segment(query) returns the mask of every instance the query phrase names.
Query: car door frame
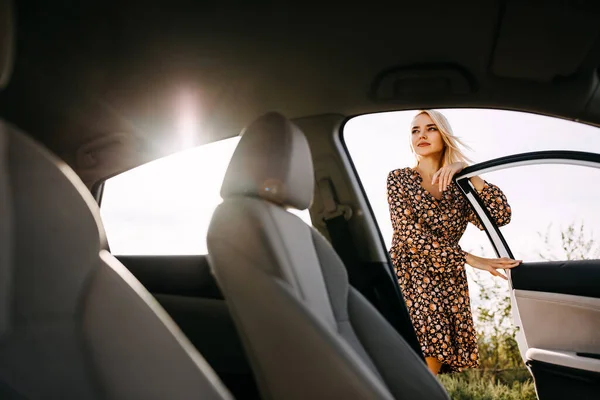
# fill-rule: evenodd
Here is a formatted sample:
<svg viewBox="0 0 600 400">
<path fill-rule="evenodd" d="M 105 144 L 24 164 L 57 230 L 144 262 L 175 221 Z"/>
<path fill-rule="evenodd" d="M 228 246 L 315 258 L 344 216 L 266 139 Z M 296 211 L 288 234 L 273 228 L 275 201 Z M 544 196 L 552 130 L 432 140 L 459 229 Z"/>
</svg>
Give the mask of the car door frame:
<svg viewBox="0 0 600 400">
<path fill-rule="evenodd" d="M 547 164 L 573 165 L 600 169 L 600 154 L 576 151 L 557 150 L 555 151 L 540 151 L 517 154 L 494 159 L 473 165 L 466 168 L 455 176 L 454 180 L 469 203 L 483 226 L 495 252 L 498 257 L 514 258 L 513 254 L 500 229 L 494 222 L 470 180 L 471 177 L 496 171 L 525 166 Z M 526 353 L 529 348 L 523 327 L 516 299 L 510 270 L 507 270 L 514 324 L 520 328 L 515 335 L 523 361 L 527 361 Z M 557 367 L 562 369 L 562 365 Z"/>
</svg>

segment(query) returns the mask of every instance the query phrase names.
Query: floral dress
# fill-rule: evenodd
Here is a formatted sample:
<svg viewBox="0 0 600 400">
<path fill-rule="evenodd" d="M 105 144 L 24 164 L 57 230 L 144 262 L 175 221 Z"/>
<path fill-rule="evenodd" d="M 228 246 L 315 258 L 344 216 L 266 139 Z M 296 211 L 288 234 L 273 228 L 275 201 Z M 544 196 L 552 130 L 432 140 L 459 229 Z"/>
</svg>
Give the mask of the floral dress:
<svg viewBox="0 0 600 400">
<path fill-rule="evenodd" d="M 475 368 L 479 366 L 477 339 L 472 316 L 465 268 L 466 254 L 458 244 L 469 222 L 484 230 L 478 219 L 454 182 L 442 193 L 442 198 L 438 200 L 422 187 L 420 174 L 411 167 L 390 171 L 387 181 L 388 200 L 392 225 L 394 231 L 390 255 L 416 333 L 425 357 L 434 357 L 442 363 L 442 372 L 460 371 L 464 368 Z M 511 209 L 504 194 L 498 187 L 486 182 L 484 189 L 478 193 L 498 227 L 510 223 Z"/>
</svg>

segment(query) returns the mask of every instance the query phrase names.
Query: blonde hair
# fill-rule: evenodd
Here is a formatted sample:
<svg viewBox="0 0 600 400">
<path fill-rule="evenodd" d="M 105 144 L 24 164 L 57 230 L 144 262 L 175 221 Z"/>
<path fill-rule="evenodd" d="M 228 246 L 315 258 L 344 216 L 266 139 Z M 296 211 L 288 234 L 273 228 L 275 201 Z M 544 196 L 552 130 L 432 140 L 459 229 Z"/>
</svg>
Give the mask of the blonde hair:
<svg viewBox="0 0 600 400">
<path fill-rule="evenodd" d="M 442 156 L 442 167 L 449 165 L 456 162 L 460 162 L 464 164 L 470 163 L 471 161 L 464 153 L 459 146 L 470 150 L 472 149 L 459 139 L 453 132 L 450 124 L 446 117 L 441 112 L 434 110 L 419 110 L 414 118 L 422 114 L 427 114 L 436 125 L 444 143 L 445 144 Z M 411 149 L 417 160 L 418 163 L 421 157 L 415 152 L 411 142 Z"/>
</svg>

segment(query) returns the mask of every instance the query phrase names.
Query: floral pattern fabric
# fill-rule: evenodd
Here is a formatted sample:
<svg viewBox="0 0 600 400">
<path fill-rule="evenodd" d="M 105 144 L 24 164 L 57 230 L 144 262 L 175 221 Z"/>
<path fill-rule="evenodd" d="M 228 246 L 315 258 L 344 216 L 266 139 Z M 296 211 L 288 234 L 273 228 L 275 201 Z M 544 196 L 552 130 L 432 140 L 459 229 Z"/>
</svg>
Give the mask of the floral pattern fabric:
<svg viewBox="0 0 600 400">
<path fill-rule="evenodd" d="M 469 222 L 483 230 L 479 220 L 454 182 L 442 193 L 442 199 L 437 199 L 421 186 L 421 175 L 411 167 L 390 171 L 387 181 L 388 200 L 392 225 L 394 231 L 390 253 L 399 284 L 424 355 L 437 358 L 443 365 L 442 372 L 460 371 L 464 368 L 476 368 L 479 364 L 477 338 L 470 306 L 469 293 L 465 268 L 466 254 L 458 244 Z M 477 193 L 499 227 L 510 223 L 511 209 L 503 192 L 495 185 L 485 182 L 484 190 Z"/>
</svg>

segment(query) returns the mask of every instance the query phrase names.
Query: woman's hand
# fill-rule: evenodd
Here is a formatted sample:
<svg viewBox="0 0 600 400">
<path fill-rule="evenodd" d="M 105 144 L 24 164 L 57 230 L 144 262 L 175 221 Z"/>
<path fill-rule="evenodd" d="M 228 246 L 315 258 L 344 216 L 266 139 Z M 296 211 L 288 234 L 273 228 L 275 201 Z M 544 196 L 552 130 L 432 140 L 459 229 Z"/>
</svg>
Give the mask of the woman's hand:
<svg viewBox="0 0 600 400">
<path fill-rule="evenodd" d="M 522 260 L 515 260 L 508 258 L 492 258 L 494 259 L 480 257 L 467 253 L 466 262 L 474 268 L 487 271 L 491 274 L 502 278 L 507 280 L 507 276 L 497 270 L 499 269 L 510 269 L 515 267 L 521 264 Z"/>
<path fill-rule="evenodd" d="M 433 175 L 432 184 L 439 184 L 439 191 L 445 191 L 447 187 L 451 184 L 453 176 L 459 172 L 463 169 L 465 165 L 461 162 L 457 162 L 441 168 Z"/>
</svg>

